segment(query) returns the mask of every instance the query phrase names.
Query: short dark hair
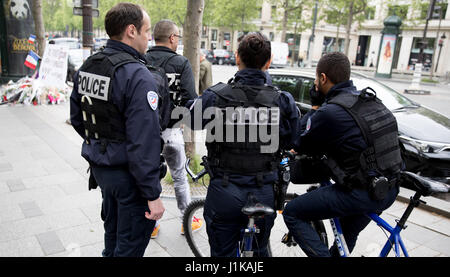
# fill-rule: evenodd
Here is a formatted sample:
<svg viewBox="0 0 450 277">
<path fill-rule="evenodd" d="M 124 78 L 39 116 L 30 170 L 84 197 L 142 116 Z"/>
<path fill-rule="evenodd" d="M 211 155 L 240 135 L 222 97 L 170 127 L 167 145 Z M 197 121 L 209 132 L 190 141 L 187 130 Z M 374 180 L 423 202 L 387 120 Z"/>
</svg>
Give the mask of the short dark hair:
<svg viewBox="0 0 450 277">
<path fill-rule="evenodd" d="M 153 32 L 153 36 L 155 41 L 161 41 L 163 42 L 168 40 L 170 36 L 175 31 L 176 25 L 173 21 L 166 19 L 162 19 L 164 20 L 161 20 L 155 24 Z"/>
<path fill-rule="evenodd" d="M 350 63 L 348 57 L 344 54 L 340 52 L 332 52 L 323 56 L 319 61 L 317 65 L 316 72 L 320 76 L 323 72 L 332 83 L 336 84 L 350 80 Z"/>
<path fill-rule="evenodd" d="M 270 60 L 271 56 L 271 45 L 269 40 L 262 33 L 257 32 L 255 33 L 250 33 L 243 37 L 239 44 L 238 50 L 238 54 L 242 62 L 249 68 L 255 68 L 260 69 Z"/>
<path fill-rule="evenodd" d="M 143 9 L 138 5 L 130 3 L 119 3 L 108 11 L 105 17 L 105 28 L 107 33 L 110 38 L 116 37 L 120 39 L 123 37 L 123 34 L 127 26 L 132 24 L 136 27 L 138 34 L 140 34 L 140 30 L 143 24 L 143 20 L 144 16 L 143 13 Z"/>
</svg>

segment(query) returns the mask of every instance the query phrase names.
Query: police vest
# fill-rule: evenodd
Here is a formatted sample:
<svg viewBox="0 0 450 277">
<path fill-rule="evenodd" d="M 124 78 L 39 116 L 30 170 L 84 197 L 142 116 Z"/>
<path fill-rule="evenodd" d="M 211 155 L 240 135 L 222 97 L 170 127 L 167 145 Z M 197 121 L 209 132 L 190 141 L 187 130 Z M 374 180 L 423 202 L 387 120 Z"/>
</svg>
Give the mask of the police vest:
<svg viewBox="0 0 450 277">
<path fill-rule="evenodd" d="M 262 180 L 261 173 L 268 172 L 276 169 L 279 162 L 278 158 L 279 142 L 274 144 L 268 137 L 279 139 L 279 130 L 280 112 L 278 101 L 280 94 L 278 89 L 268 86 L 247 86 L 236 83 L 226 84 L 220 83 L 210 88 L 216 95 L 215 109 L 217 113 L 213 122 L 217 123 L 213 135 L 208 129 L 207 141 L 208 159 L 210 166 L 223 172 L 247 175 L 256 175 Z"/>
<path fill-rule="evenodd" d="M 350 93 L 341 93 L 327 102 L 336 104 L 344 108 L 355 120 L 361 131 L 368 148 L 353 157 L 347 157 L 353 159 L 359 165 L 362 172 L 359 177 L 368 177 L 369 172 L 375 172 L 379 175 L 387 177 L 395 176 L 401 170 L 402 162 L 398 138 L 398 129 L 396 119 L 392 113 L 376 96 L 376 92 L 368 86 L 358 95 Z"/>
<path fill-rule="evenodd" d="M 165 69 L 169 61 L 174 57 L 178 56 L 178 54 L 174 54 L 170 55 L 164 59 L 158 64 L 151 64 L 155 67 L 156 67 L 165 74 L 167 78 L 170 96 L 171 102 L 171 110 L 173 110 L 176 106 L 180 106 L 181 102 L 181 74 L 179 73 L 166 73 Z M 186 59 L 185 63 L 188 61 Z M 183 64 L 183 68 L 184 66 L 185 64 Z"/>
<path fill-rule="evenodd" d="M 136 62 L 140 62 L 135 58 L 125 52 L 115 52 L 111 53 L 102 51 L 93 55 L 87 59 L 80 69 L 78 75 L 78 93 L 82 95 L 81 104 L 81 108 L 83 115 L 83 122 L 85 129 L 86 142 L 89 143 L 89 139 L 98 139 L 102 141 L 108 141 L 120 142 L 126 139 L 124 118 L 117 108 L 112 102 L 112 85 L 114 78 L 114 73 L 118 67 L 127 63 Z"/>
</svg>

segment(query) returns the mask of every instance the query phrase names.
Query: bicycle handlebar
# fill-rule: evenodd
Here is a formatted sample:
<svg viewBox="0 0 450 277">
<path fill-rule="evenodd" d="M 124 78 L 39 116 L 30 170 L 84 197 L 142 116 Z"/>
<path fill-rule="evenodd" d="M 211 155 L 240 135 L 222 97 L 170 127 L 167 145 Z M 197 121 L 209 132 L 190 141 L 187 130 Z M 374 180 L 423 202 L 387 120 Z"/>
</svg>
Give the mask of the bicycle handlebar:
<svg viewBox="0 0 450 277">
<path fill-rule="evenodd" d="M 189 157 L 186 161 L 185 166 L 185 168 L 187 172 L 194 182 L 196 182 L 206 174 L 208 173 L 206 169 L 204 167 L 198 174 L 194 174 L 190 168 L 189 169 L 189 164 L 191 160 Z"/>
</svg>

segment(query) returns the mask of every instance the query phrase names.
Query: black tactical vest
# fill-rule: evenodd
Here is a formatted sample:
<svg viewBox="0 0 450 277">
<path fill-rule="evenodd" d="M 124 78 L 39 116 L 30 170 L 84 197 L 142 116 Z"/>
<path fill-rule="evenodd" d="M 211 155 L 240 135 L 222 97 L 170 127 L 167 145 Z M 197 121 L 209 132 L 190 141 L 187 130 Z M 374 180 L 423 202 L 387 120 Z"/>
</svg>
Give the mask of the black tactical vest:
<svg viewBox="0 0 450 277">
<path fill-rule="evenodd" d="M 124 64 L 132 62 L 140 62 L 129 54 L 124 52 L 106 53 L 102 51 L 93 55 L 87 59 L 80 69 L 78 75 L 78 93 L 82 96 L 81 103 L 81 108 L 83 115 L 83 122 L 85 129 L 86 142 L 89 143 L 89 139 L 93 138 L 103 141 L 111 141 L 120 142 L 126 139 L 124 119 L 118 109 L 112 102 L 112 86 L 115 72 L 118 67 Z"/>
<path fill-rule="evenodd" d="M 220 83 L 210 88 L 216 95 L 215 109 L 216 113 L 213 121 L 222 126 L 212 131 L 206 125 L 208 132 L 206 144 L 208 152 L 208 159 L 210 166 L 227 173 L 234 173 L 246 175 L 256 175 L 261 178 L 261 174 L 276 169 L 279 162 L 278 158 L 279 142 L 274 144 L 269 137 L 279 139 L 279 124 L 281 113 L 277 101 L 281 95 L 277 88 L 269 86 L 247 86 L 236 83 L 226 84 Z M 218 129 L 221 129 L 220 135 Z"/>
<path fill-rule="evenodd" d="M 374 90 L 369 87 L 361 91 L 360 95 L 348 93 L 342 93 L 331 99 L 328 103 L 333 103 L 341 106 L 354 118 L 361 131 L 368 148 L 353 158 L 359 160 L 360 168 L 365 178 L 370 171 L 375 172 L 382 176 L 389 177 L 394 176 L 401 170 L 402 162 L 398 138 L 398 129 L 396 119 L 389 109 L 377 98 Z M 374 93 L 368 92 L 369 89 Z"/>
</svg>

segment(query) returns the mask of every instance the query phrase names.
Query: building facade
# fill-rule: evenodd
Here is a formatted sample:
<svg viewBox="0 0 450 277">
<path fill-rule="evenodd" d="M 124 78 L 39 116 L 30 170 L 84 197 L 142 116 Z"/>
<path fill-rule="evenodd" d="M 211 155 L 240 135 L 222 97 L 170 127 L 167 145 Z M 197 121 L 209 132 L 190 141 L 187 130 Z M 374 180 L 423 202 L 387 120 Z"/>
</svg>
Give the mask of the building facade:
<svg viewBox="0 0 450 277">
<path fill-rule="evenodd" d="M 423 36 L 426 22 L 426 12 L 430 1 L 424 0 L 421 6 L 412 5 L 412 0 L 387 1 L 383 0 L 371 0 L 368 4 L 368 11 L 366 20 L 361 23 L 353 22 L 351 29 L 348 55 L 352 65 L 370 68 L 376 68 L 382 36 L 383 20 L 394 13 L 402 18 L 401 34 L 400 34 L 394 51 L 393 72 L 412 72 L 417 61 L 420 49 L 420 42 Z M 314 40 L 310 42 L 310 38 L 313 29 L 307 29 L 295 35 L 293 23 L 287 30 L 285 40 L 289 45 L 291 59 L 307 61 L 308 49 L 313 64 L 317 62 L 323 54 L 336 50 L 344 52 L 346 30 L 344 26 L 339 27 L 339 36 L 336 44 L 337 26 L 329 24 L 323 19 L 316 22 Z M 429 22 L 426 35 L 428 46 L 424 51 L 424 72 L 430 72 L 432 66 L 434 75 L 444 76 L 450 72 L 450 63 L 446 62 L 450 59 L 450 12 L 447 8 L 447 1 L 446 0 L 441 9 L 442 18 L 437 12 Z M 282 33 L 280 23 L 283 9 L 268 1 L 264 1 L 261 8 L 260 17 L 252 22 L 256 28 L 248 31 L 259 31 L 263 33 L 272 41 L 281 41 Z M 212 49 L 226 49 L 234 52 L 237 48 L 238 30 L 214 27 L 204 27 L 201 42 L 201 48 Z M 324 4 L 318 3 L 318 18 L 323 18 Z M 303 18 L 313 18 L 311 9 L 303 11 Z"/>
</svg>

